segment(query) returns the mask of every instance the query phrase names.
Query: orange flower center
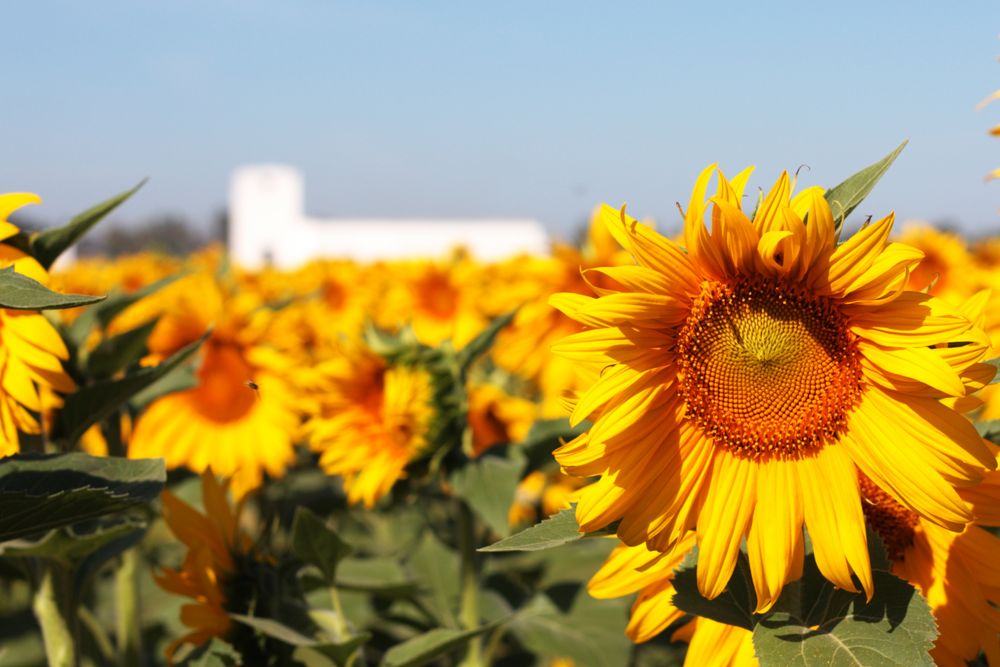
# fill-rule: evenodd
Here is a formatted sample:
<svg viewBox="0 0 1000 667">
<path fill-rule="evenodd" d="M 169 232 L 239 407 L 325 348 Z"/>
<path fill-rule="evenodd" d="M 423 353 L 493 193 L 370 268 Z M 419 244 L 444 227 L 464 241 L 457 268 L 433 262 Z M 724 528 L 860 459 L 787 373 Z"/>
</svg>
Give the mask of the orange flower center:
<svg viewBox="0 0 1000 667">
<path fill-rule="evenodd" d="M 866 476 L 859 471 L 859 481 L 863 512 L 869 524 L 882 540 L 888 557 L 893 562 L 902 562 L 907 548 L 913 544 L 915 536 L 915 529 L 918 523 L 918 515 L 902 506 Z"/>
<path fill-rule="evenodd" d="M 229 422 L 239 420 L 255 407 L 258 396 L 246 383 L 254 378 L 253 370 L 245 360 L 240 350 L 236 346 L 208 341 L 204 347 L 204 354 L 199 373 L 199 386 L 193 392 L 193 403 L 196 409 L 209 419 L 219 422 Z"/>
<path fill-rule="evenodd" d="M 857 402 L 861 391 L 860 355 L 845 318 L 828 298 L 817 297 L 780 282 L 758 279 L 738 279 L 733 285 L 706 281 L 678 335 L 679 389 L 686 403 L 688 417 L 696 422 L 718 442 L 738 455 L 753 459 L 769 457 L 794 458 L 833 440 L 846 428 L 847 415 Z"/>
</svg>

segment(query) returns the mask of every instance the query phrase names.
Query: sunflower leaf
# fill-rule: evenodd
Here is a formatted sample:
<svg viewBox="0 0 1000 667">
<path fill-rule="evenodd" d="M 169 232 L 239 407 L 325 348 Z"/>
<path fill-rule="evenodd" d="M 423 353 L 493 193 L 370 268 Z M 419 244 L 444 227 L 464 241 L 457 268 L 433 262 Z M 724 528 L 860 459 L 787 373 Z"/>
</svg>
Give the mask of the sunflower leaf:
<svg viewBox="0 0 1000 667">
<path fill-rule="evenodd" d="M 451 474 L 450 482 L 456 492 L 469 506 L 491 529 L 494 533 L 502 537 L 509 535 L 508 513 L 513 502 L 525 463 L 523 455 L 516 449 L 507 448 L 510 456 L 505 457 L 489 452 L 469 462 Z"/>
<path fill-rule="evenodd" d="M 537 595 L 517 612 L 509 627 L 520 643 L 533 652 L 549 658 L 569 658 L 577 664 L 599 667 L 613 667 L 628 663 L 631 644 L 625 633 L 628 603 L 627 599 L 598 600 L 590 596 L 583 585 L 577 582 L 552 587 Z"/>
<path fill-rule="evenodd" d="M 131 292 L 113 292 L 101 303 L 84 311 L 67 329 L 68 337 L 79 346 L 83 345 L 96 325 L 105 330 L 113 319 L 126 309 L 142 299 L 153 294 L 187 274 L 183 271 L 166 277 Z"/>
<path fill-rule="evenodd" d="M 830 207 L 835 221 L 836 228 L 840 229 L 848 216 L 868 195 L 877 183 L 886 172 L 907 144 L 908 140 L 902 142 L 895 150 L 877 162 L 857 172 L 838 185 L 826 191 L 824 196 Z"/>
<path fill-rule="evenodd" d="M 676 593 L 672 601 L 676 607 L 690 614 L 706 617 L 715 621 L 752 630 L 757 620 L 754 610 L 756 606 L 756 598 L 752 582 L 749 564 L 745 555 L 741 552 L 738 557 L 734 572 L 724 592 L 717 598 L 709 600 L 701 595 L 697 585 L 696 568 L 698 553 L 697 546 L 688 554 L 675 572 L 673 583 Z"/>
<path fill-rule="evenodd" d="M 53 291 L 42 284 L 27 276 L 16 272 L 14 265 L 0 269 L 0 307 L 17 310 L 65 309 L 97 303 L 107 298 L 100 296 L 73 294 L 65 294 Z"/>
<path fill-rule="evenodd" d="M 49 268 L 60 255 L 77 241 L 88 231 L 121 204 L 127 200 L 146 183 L 145 179 L 132 188 L 96 205 L 72 218 L 67 224 L 61 227 L 45 230 L 32 236 L 31 241 L 31 253 L 43 267 Z"/>
<path fill-rule="evenodd" d="M 295 555 L 303 561 L 316 567 L 322 572 L 327 585 L 333 585 L 336 578 L 336 569 L 341 560 L 352 552 L 352 548 L 341 539 L 327 524 L 324 520 L 307 508 L 300 506 L 296 511 L 293 522 L 291 547 Z"/>
<path fill-rule="evenodd" d="M 152 500 L 157 497 L 165 481 L 164 461 L 157 459 L 130 460 L 119 458 L 94 457 L 80 453 L 56 455 L 15 455 L 0 460 L 0 543 L 121 511 Z"/>
<path fill-rule="evenodd" d="M 575 508 L 564 510 L 555 515 L 544 520 L 537 524 L 488 546 L 477 549 L 481 552 L 531 551 L 547 549 L 580 539 L 584 535 L 579 532 L 579 527 L 576 521 Z"/>
<path fill-rule="evenodd" d="M 463 631 L 453 629 L 437 628 L 396 645 L 391 648 L 386 652 L 380 667 L 417 667 L 427 664 L 440 657 L 467 644 L 470 640 L 482 634 L 490 629 L 492 625 L 486 625 L 475 629 Z"/>
<path fill-rule="evenodd" d="M 511 323 L 517 311 L 515 310 L 493 319 L 486 328 L 457 353 L 457 360 L 460 373 L 464 376 L 472 364 L 492 347 L 500 331 Z"/>
<path fill-rule="evenodd" d="M 209 336 L 211 332 L 207 332 L 201 338 L 185 347 L 157 366 L 142 369 L 116 380 L 104 380 L 82 387 L 68 396 L 56 419 L 55 436 L 71 443 L 76 442 L 90 426 L 108 417 L 119 407 L 135 395 L 165 376 L 187 360 Z"/>
<path fill-rule="evenodd" d="M 146 348 L 146 342 L 157 323 L 157 318 L 143 324 L 113 336 L 104 339 L 88 354 L 86 363 L 89 374 L 93 377 L 106 378 L 136 362 L 142 355 Z"/>
<path fill-rule="evenodd" d="M 780 600 L 773 613 L 760 620 L 753 632 L 753 642 L 761 666 L 777 665 L 793 667 L 821 664 L 836 667 L 852 665 L 874 665 L 900 667 L 912 665 L 934 665 L 929 653 L 938 634 L 935 621 L 926 600 L 908 583 L 886 572 L 875 570 L 874 575 L 875 597 L 868 603 L 863 594 L 855 594 L 835 588 L 816 572 L 806 575 L 799 608 L 783 608 Z"/>
</svg>

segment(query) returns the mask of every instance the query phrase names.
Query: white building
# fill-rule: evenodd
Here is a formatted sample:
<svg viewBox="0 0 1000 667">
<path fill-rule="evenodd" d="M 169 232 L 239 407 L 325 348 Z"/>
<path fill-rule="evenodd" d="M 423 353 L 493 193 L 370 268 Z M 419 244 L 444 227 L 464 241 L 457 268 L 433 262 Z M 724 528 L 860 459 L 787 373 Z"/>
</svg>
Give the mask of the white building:
<svg viewBox="0 0 1000 667">
<path fill-rule="evenodd" d="M 547 254 L 550 242 L 545 230 L 538 222 L 526 219 L 319 219 L 307 217 L 305 210 L 303 178 L 295 168 L 278 165 L 254 165 L 236 169 L 231 179 L 229 195 L 229 252 L 236 263 L 249 268 L 270 264 L 283 268 L 292 268 L 314 258 L 348 258 L 360 261 L 414 257 L 441 257 L 457 247 L 464 247 L 476 258 L 487 261 L 506 258 L 522 253 Z"/>
</svg>

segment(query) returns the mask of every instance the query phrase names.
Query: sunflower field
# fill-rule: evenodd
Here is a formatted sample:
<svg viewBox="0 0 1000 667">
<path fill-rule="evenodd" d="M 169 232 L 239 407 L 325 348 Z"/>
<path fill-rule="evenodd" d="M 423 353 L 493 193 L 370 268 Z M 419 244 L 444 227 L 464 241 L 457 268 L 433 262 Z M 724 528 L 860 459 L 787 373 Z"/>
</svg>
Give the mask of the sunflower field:
<svg viewBox="0 0 1000 667">
<path fill-rule="evenodd" d="M 902 147 L 833 187 L 801 187 L 785 172 L 761 193 L 744 192 L 752 168 L 729 178 L 714 164 L 697 176 L 674 238 L 616 207 L 599 207 L 580 246 L 555 245 L 549 254 L 485 264 L 459 249 L 449 256 L 366 264 L 330 258 L 289 270 L 246 271 L 213 247 L 185 260 L 149 254 L 55 265 L 56 259 L 139 187 L 92 207 L 58 228 L 28 235 L 8 220 L 16 209 L 41 202 L 33 193 L 0 196 L 0 666 L 441 666 L 1000 665 L 1000 446 L 1000 394 L 993 383 L 1000 351 L 1000 238 L 970 241 L 948 232 L 855 213 Z"/>
</svg>

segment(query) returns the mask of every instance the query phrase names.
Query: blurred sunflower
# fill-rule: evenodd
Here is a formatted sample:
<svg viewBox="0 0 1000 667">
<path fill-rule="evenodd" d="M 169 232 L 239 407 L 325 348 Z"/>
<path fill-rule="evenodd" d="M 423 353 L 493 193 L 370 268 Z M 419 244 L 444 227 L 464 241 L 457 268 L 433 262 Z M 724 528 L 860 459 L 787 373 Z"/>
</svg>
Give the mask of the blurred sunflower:
<svg viewBox="0 0 1000 667">
<path fill-rule="evenodd" d="M 238 527 L 239 508 L 232 509 L 226 499 L 227 485 L 216 480 L 210 470 L 202 474 L 202 497 L 205 510 L 202 514 L 167 490 L 162 493 L 163 515 L 170 530 L 188 548 L 180 569 L 164 568 L 154 578 L 157 584 L 166 591 L 195 600 L 181 607 L 181 622 L 191 630 L 168 645 L 167 656 L 171 657 L 182 644 L 202 644 L 215 637 L 224 638 L 233 630 L 229 612 L 244 613 L 246 608 L 235 607 L 230 590 L 241 560 L 255 557 L 252 553 L 252 539 Z"/>
<path fill-rule="evenodd" d="M 976 271 L 972 270 L 974 263 L 973 258 L 963 238 L 954 232 L 938 230 L 925 223 L 907 223 L 899 237 L 900 242 L 917 249 L 923 254 L 923 259 L 911 270 L 906 289 L 919 291 L 926 290 L 931 294 L 953 302 L 967 298 L 977 291 Z"/>
<path fill-rule="evenodd" d="M 68 350 L 54 326 L 39 312 L 5 309 L 0 309 L 0 457 L 16 453 L 19 448 L 19 432 L 36 435 L 41 429 L 37 414 L 61 404 L 61 400 L 54 392 L 72 392 L 76 385 L 63 368 L 62 361 L 69 358 Z M 13 266 L 15 271 L 46 285 L 50 282 L 47 272 L 35 259 L 20 250 L 1 242 L 18 234 L 20 230 L 7 220 L 14 211 L 28 204 L 37 204 L 42 201 L 37 195 L 24 193 L 0 194 L 0 268 Z"/>
<path fill-rule="evenodd" d="M 477 456 L 495 445 L 521 442 L 528 434 L 536 418 L 538 410 L 536 404 L 523 398 L 511 395 L 496 385 L 490 384 L 472 384 L 468 391 L 468 423 L 472 433 L 473 455 Z"/>
<path fill-rule="evenodd" d="M 530 473 L 519 482 L 516 488 L 514 499 L 508 511 L 508 525 L 513 528 L 524 525 L 530 525 L 570 507 L 579 495 L 581 488 L 586 482 L 579 478 L 567 476 L 557 472 L 547 472 L 536 470 Z"/>
<path fill-rule="evenodd" d="M 506 291 L 504 309 L 518 308 L 514 321 L 500 336 L 492 354 L 497 364 L 506 370 L 535 382 L 542 395 L 542 414 L 548 418 L 564 415 L 563 396 L 586 382 L 573 362 L 551 354 L 552 345 L 563 337 L 581 331 L 580 324 L 548 306 L 548 299 L 555 292 L 591 293 L 591 288 L 581 273 L 592 267 L 614 265 L 629 261 L 629 256 L 615 243 L 595 210 L 582 247 L 578 248 L 565 244 L 554 244 L 550 258 L 518 258 L 505 262 L 501 280 L 504 290 L 494 289 L 491 293 Z"/>
<path fill-rule="evenodd" d="M 311 448 L 320 453 L 320 465 L 327 474 L 342 476 L 349 503 L 361 503 L 370 508 L 404 476 L 407 464 L 428 446 L 427 436 L 434 416 L 431 374 L 422 368 L 404 365 L 390 366 L 379 356 L 362 345 L 344 343 L 342 352 L 317 367 L 313 410 L 302 430 Z"/>
<path fill-rule="evenodd" d="M 601 478 L 583 490 L 576 510 L 581 530 L 596 530 L 619 519 L 618 536 L 626 543 L 666 551 L 693 528 L 699 545 L 697 580 L 702 594 L 713 599 L 725 589 L 745 537 L 760 612 L 768 609 L 803 563 L 802 525 L 808 526 L 821 572 L 838 587 L 855 591 L 854 575 L 870 597 L 872 584 L 857 470 L 909 510 L 948 530 L 960 532 L 974 515 L 954 487 L 972 485 L 997 464 L 970 422 L 941 400 L 960 398 L 992 377 L 993 368 L 980 362 L 990 344 L 983 331 L 958 309 L 930 295 L 904 290 L 909 271 L 923 257 L 917 249 L 888 241 L 893 215 L 866 226 L 839 247 L 832 214 L 820 188 L 810 188 L 791 199 L 791 180 L 784 173 L 749 219 L 739 208 L 749 169 L 730 182 L 719 172 L 718 192 L 711 200 L 711 233 L 704 225 L 705 195 L 714 164 L 700 175 L 685 216 L 684 249 L 620 212 L 605 206 L 601 215 L 619 243 L 636 259 L 637 265 L 594 269 L 583 274 L 603 276 L 596 298 L 575 294 L 556 294 L 551 303 L 588 328 L 559 342 L 554 352 L 600 370 L 599 378 L 576 402 L 570 421 L 594 420 L 593 428 L 554 453 L 567 473 Z"/>
<path fill-rule="evenodd" d="M 260 486 L 264 473 L 280 478 L 294 457 L 293 442 L 299 419 L 286 377 L 290 363 L 268 343 L 268 330 L 272 314 L 249 292 L 229 293 L 211 273 L 201 272 L 183 278 L 152 298 L 163 312 L 148 341 L 151 361 L 159 361 L 199 338 L 211 326 L 215 326 L 200 350 L 201 363 L 197 371 L 197 387 L 165 396 L 154 401 L 137 420 L 129 446 L 130 458 L 164 457 L 169 468 L 186 467 L 198 473 L 210 468 L 230 479 L 237 498 Z"/>
</svg>

